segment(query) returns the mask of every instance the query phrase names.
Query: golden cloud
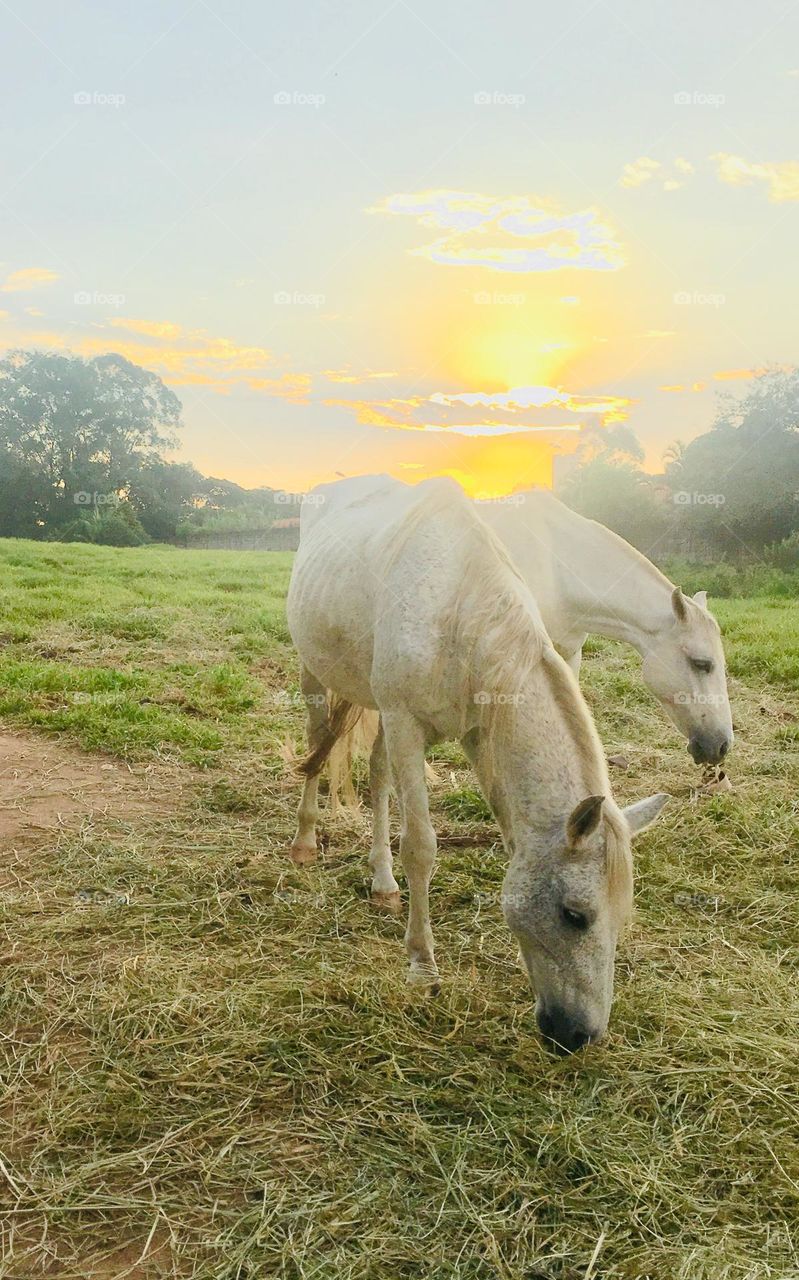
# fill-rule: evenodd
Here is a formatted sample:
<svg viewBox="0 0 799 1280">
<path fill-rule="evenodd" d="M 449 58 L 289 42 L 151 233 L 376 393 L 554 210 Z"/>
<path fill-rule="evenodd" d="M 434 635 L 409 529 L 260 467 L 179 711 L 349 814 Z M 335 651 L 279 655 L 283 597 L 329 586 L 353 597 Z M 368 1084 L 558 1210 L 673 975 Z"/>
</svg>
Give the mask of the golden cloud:
<svg viewBox="0 0 799 1280">
<path fill-rule="evenodd" d="M 602 221 L 595 207 L 567 213 L 546 198 L 525 196 L 498 197 L 479 193 L 439 189 L 389 196 L 366 213 L 413 217 L 420 226 L 435 228 L 445 233 L 431 242 L 409 252 L 440 265 L 484 267 L 495 271 L 522 272 L 543 272 L 567 268 L 586 270 L 616 270 L 626 264 L 614 231 Z"/>
<path fill-rule="evenodd" d="M 624 397 L 575 395 L 557 388 L 541 386 L 516 388 L 506 392 L 434 393 L 428 397 L 393 398 L 380 400 L 336 399 L 323 402 L 327 405 L 347 408 L 355 413 L 357 421 L 365 425 L 424 432 L 440 432 L 463 436 L 500 435 L 581 430 L 581 423 L 574 421 L 575 415 L 596 415 L 603 425 L 625 420 L 632 401 Z"/>
<path fill-rule="evenodd" d="M 789 365 L 772 365 L 755 368 L 744 368 L 720 371 L 713 374 L 714 379 L 723 381 L 736 380 L 747 380 L 761 377 L 769 373 L 780 372 L 793 372 L 795 366 Z"/>
<path fill-rule="evenodd" d="M 754 182 L 765 182 L 769 189 L 769 201 L 776 203 L 799 201 L 799 163 L 792 161 L 772 163 L 749 162 L 739 156 L 727 153 L 716 153 L 712 158 L 716 162 L 718 178 L 729 185 L 736 186 L 748 185 Z"/>
<path fill-rule="evenodd" d="M 255 391 L 297 402 L 306 402 L 311 384 L 310 375 L 277 369 L 274 354 L 264 347 L 240 345 L 227 338 L 212 335 L 201 329 L 186 330 L 180 325 L 170 322 L 113 317 L 109 323 L 116 332 L 103 330 L 81 335 L 70 333 L 69 340 L 59 333 L 27 331 L 19 336 L 23 344 L 59 350 L 68 348 L 80 355 L 88 358 L 114 351 L 134 363 L 155 372 L 172 386 L 203 386 L 224 395 L 243 384 Z"/>
<path fill-rule="evenodd" d="M 247 378 L 247 385 L 253 390 L 265 392 L 270 395 L 280 397 L 294 403 L 307 403 L 311 385 L 311 377 L 307 374 L 295 374 L 287 373 L 278 379 L 260 378 Z"/>
<path fill-rule="evenodd" d="M 346 384 L 354 384 L 370 380 L 381 380 L 394 378 L 398 376 L 397 371 L 375 371 L 369 370 L 355 374 L 348 368 L 340 370 L 323 370 L 323 376 L 332 382 Z"/>
<path fill-rule="evenodd" d="M 1 287 L 2 292 L 19 292 L 45 285 L 53 282 L 59 278 L 58 274 L 48 269 L 32 267 L 18 270 L 9 275 Z"/>
<path fill-rule="evenodd" d="M 170 322 L 129 319 L 120 317 L 115 317 L 110 320 L 111 325 L 137 334 L 170 340 L 175 340 L 180 337 L 182 330 L 181 326 Z"/>
<path fill-rule="evenodd" d="M 683 186 L 688 176 L 692 175 L 695 170 L 694 165 L 684 157 L 678 156 L 671 162 L 666 164 L 648 156 L 642 156 L 624 166 L 619 182 L 622 187 L 635 188 L 651 182 L 656 176 L 664 191 L 677 190 Z"/>
</svg>

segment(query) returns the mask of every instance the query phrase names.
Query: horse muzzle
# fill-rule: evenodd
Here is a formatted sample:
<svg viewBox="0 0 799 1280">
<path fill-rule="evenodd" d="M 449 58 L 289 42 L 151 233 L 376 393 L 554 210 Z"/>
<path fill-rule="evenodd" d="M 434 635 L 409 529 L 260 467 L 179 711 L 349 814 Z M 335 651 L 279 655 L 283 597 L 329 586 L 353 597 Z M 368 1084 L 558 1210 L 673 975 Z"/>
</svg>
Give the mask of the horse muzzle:
<svg viewBox="0 0 799 1280">
<path fill-rule="evenodd" d="M 536 1013 L 536 1019 L 540 1033 L 548 1049 L 555 1053 L 562 1055 L 570 1054 L 601 1039 L 602 1031 L 588 1026 L 583 1020 L 574 1016 L 563 1009 L 556 1007 L 550 1009 L 540 1003 Z"/>
<path fill-rule="evenodd" d="M 688 743 L 688 750 L 696 764 L 719 765 L 728 753 L 732 745 L 732 735 L 725 732 L 715 733 L 698 733 L 691 736 Z"/>
</svg>

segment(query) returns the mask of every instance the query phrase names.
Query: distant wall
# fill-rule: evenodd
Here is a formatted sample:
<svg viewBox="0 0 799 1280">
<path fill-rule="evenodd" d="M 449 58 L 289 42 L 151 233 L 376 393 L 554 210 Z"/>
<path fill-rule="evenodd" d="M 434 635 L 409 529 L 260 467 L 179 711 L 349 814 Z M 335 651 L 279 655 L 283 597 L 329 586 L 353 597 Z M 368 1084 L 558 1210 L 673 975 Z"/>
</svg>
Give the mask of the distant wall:
<svg viewBox="0 0 799 1280">
<path fill-rule="evenodd" d="M 187 549 L 210 550 L 296 550 L 299 544 L 299 527 L 288 527 L 254 531 L 200 532 L 190 538 L 173 539 L 173 544 Z"/>
</svg>

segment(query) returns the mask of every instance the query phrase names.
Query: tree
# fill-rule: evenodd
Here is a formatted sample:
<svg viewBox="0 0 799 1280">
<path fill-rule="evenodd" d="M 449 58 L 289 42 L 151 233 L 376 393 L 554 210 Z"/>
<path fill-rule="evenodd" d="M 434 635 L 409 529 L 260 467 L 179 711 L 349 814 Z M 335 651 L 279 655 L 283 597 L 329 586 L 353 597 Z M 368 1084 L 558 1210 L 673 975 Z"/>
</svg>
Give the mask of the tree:
<svg viewBox="0 0 799 1280">
<path fill-rule="evenodd" d="M 602 457 L 597 457 L 572 473 L 565 481 L 561 495 L 566 503 L 582 514 L 607 526 L 646 553 L 661 537 L 668 524 L 668 512 L 653 490 L 651 479 L 632 462 L 614 462 Z"/>
<path fill-rule="evenodd" d="M 676 439 L 669 444 L 662 455 L 662 459 L 666 471 L 678 470 L 682 467 L 684 458 L 686 451 L 686 445 L 681 439 Z"/>
<path fill-rule="evenodd" d="M 8 476 L 26 481 L 25 511 L 12 502 L 11 516 L 6 506 L 0 516 L 0 529 L 14 520 L 15 532 L 34 536 L 74 518 L 76 505 L 93 505 L 93 496 L 125 493 L 145 464 L 159 458 L 161 449 L 175 444 L 181 413 L 180 401 L 158 376 L 113 353 L 87 360 L 70 355 L 17 350 L 0 362 L 0 504 L 11 499 Z"/>
<path fill-rule="evenodd" d="M 756 379 L 750 391 L 741 399 L 727 398 L 711 430 L 687 445 L 678 470 L 667 469 L 665 480 L 681 493 L 681 520 L 709 549 L 743 559 L 789 537 L 799 524 L 799 372 L 774 371 Z"/>
<path fill-rule="evenodd" d="M 129 501 L 143 528 L 152 539 L 159 541 L 175 538 L 179 524 L 194 508 L 197 496 L 201 491 L 205 482 L 203 476 L 190 464 L 169 463 L 159 459 L 147 459 L 142 464 L 129 489 Z"/>
</svg>

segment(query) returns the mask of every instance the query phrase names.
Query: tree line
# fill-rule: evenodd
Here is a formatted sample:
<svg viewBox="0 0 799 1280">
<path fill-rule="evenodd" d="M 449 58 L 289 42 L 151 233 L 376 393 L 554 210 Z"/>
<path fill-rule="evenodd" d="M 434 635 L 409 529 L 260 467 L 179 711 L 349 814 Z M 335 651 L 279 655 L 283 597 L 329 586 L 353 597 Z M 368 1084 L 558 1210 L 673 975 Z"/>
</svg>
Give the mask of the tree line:
<svg viewBox="0 0 799 1280">
<path fill-rule="evenodd" d="M 158 376 L 113 353 L 86 360 L 72 355 L 17 350 L 0 360 L 0 536 L 89 541 L 123 545 L 188 538 L 203 530 L 259 532 L 297 511 L 271 488 L 247 490 L 229 481 L 204 476 L 190 464 L 167 461 L 165 454 L 177 445 L 183 406 Z M 618 532 L 656 561 L 675 556 L 738 565 L 764 560 L 788 572 L 799 571 L 799 373 L 776 370 L 756 378 L 743 398 L 726 397 L 711 428 L 685 446 L 677 440 L 664 455 L 662 474 L 652 476 L 642 470 L 643 452 L 633 432 L 625 425 L 585 431 L 578 450 L 558 472 L 556 491 L 569 505 Z"/>
<path fill-rule="evenodd" d="M 158 376 L 113 353 L 86 360 L 69 355 L 17 350 L 0 360 L 0 536 L 94 542 L 122 546 L 186 538 L 208 526 L 265 530 L 288 511 L 279 492 L 269 488 L 247 490 L 230 481 L 204 476 L 190 464 L 167 461 L 164 453 L 177 445 L 182 413 L 181 402 Z"/>
<path fill-rule="evenodd" d="M 788 572 L 799 571 L 799 373 L 777 370 L 757 377 L 744 397 L 725 396 L 712 427 L 686 445 L 677 439 L 664 453 L 662 474 L 652 475 L 642 471 L 642 449 L 626 426 L 587 434 L 558 490 L 563 500 L 584 514 L 612 528 L 656 561 L 671 557 L 744 565 L 763 562 Z"/>
</svg>

